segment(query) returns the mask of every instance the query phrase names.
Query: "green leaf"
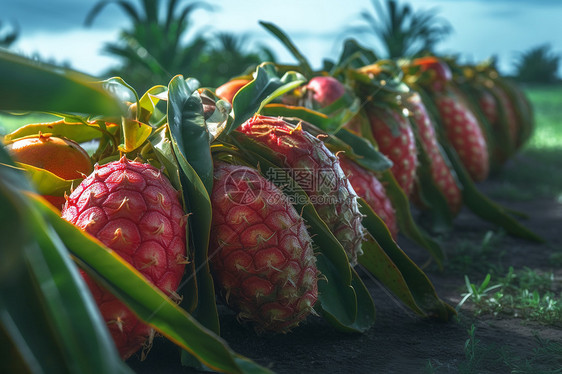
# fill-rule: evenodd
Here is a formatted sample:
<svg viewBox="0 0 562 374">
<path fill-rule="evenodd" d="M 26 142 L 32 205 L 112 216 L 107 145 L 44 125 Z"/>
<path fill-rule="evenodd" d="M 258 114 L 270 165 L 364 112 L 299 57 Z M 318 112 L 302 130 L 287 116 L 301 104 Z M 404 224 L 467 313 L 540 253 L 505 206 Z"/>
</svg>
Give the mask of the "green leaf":
<svg viewBox="0 0 562 374">
<path fill-rule="evenodd" d="M 53 122 L 45 123 L 29 124 L 21 127 L 4 137 L 4 141 L 7 142 L 12 141 L 27 136 L 36 135 L 40 132 L 44 134 L 50 133 L 54 136 L 68 138 L 80 143 L 86 142 L 95 139 L 99 138 L 103 135 L 102 128 L 95 122 L 67 122 L 63 120 Z M 113 126 L 118 126 L 114 124 Z"/>
<path fill-rule="evenodd" d="M 121 359 L 95 303 L 61 239 L 29 200 L 21 192 L 21 188 L 29 191 L 30 187 L 22 172 L 13 167 L 4 149 L 0 147 L 0 234 L 3 238 L 0 268 L 0 327 L 3 349 L 11 345 L 14 354 L 4 356 L 0 368 L 7 368 L 13 372 L 30 371 L 38 372 L 131 373 L 130 369 Z M 47 202 L 40 200 L 45 209 L 50 209 Z"/>
<path fill-rule="evenodd" d="M 115 294 L 138 316 L 176 344 L 194 355 L 204 364 L 212 369 L 225 372 L 240 373 L 245 371 L 237 365 L 236 359 L 246 359 L 230 350 L 225 342 L 219 337 L 204 327 L 185 311 L 178 306 L 161 291 L 150 283 L 135 269 L 128 263 L 98 241 L 68 222 L 60 218 L 54 211 L 37 201 L 36 206 L 42 209 L 45 216 L 59 234 L 64 243 L 72 252 L 85 271 Z M 247 365 L 258 372 L 268 373 L 268 369 L 262 368 L 248 360 Z"/>
<path fill-rule="evenodd" d="M 281 104 L 270 104 L 265 106 L 260 113 L 267 116 L 294 117 L 313 124 L 327 133 L 332 134 L 337 132 L 354 117 L 359 109 L 359 103 L 358 99 L 353 101 L 352 105 L 337 111 L 330 114 L 326 114 L 309 108 L 298 106 L 292 106 Z"/>
<path fill-rule="evenodd" d="M 141 121 L 141 122 L 153 124 L 158 123 L 162 120 L 162 117 L 165 117 L 165 113 L 160 113 L 156 106 L 163 100 L 167 100 L 168 86 L 158 85 L 152 87 L 143 94 L 139 101 L 138 105 L 140 109 L 137 114 L 137 120 Z M 157 118 L 153 117 L 157 114 Z"/>
<path fill-rule="evenodd" d="M 299 63 L 301 69 L 304 73 L 305 77 L 312 78 L 313 74 L 313 70 L 305 56 L 301 53 L 298 49 L 286 34 L 274 24 L 269 22 L 259 21 L 260 25 L 262 26 L 271 33 L 289 50 Z"/>
<path fill-rule="evenodd" d="M 220 330 L 217 309 L 215 300 L 214 283 L 211 274 L 208 259 L 209 238 L 210 234 L 212 217 L 212 209 L 210 197 L 201 180 L 195 171 L 187 161 L 178 156 L 181 172 L 180 176 L 187 208 L 191 215 L 189 228 L 190 232 L 190 236 L 194 250 L 193 266 L 195 267 L 196 271 L 195 277 L 188 280 L 188 288 L 191 292 L 196 291 L 198 303 L 196 308 L 193 314 L 201 323 L 218 334 Z"/>
<path fill-rule="evenodd" d="M 226 128 L 232 120 L 230 113 L 232 108 L 229 102 L 221 99 L 212 91 L 208 89 L 201 89 L 200 92 L 205 112 L 205 120 L 211 136 L 211 142 L 215 140 Z M 209 109 L 213 109 L 211 113 Z"/>
<path fill-rule="evenodd" d="M 419 130 L 412 124 L 416 139 L 416 145 L 418 152 L 418 159 L 419 163 L 416 172 L 417 176 L 416 185 L 416 191 L 421 202 L 422 206 L 422 213 L 423 217 L 422 222 L 425 223 L 425 227 L 434 232 L 441 233 L 452 231 L 454 218 L 445 196 L 435 183 L 432 173 L 431 166 L 431 161 L 420 138 Z"/>
<path fill-rule="evenodd" d="M 23 163 L 17 163 L 18 166 L 27 171 L 27 174 L 33 185 L 39 194 L 44 195 L 63 196 L 65 192 L 69 193 L 73 186 L 78 186 L 82 180 L 82 178 L 71 180 L 65 180 L 52 173 L 47 170 Z"/>
<path fill-rule="evenodd" d="M 261 110 L 267 104 L 276 98 L 294 89 L 307 80 L 301 75 L 295 72 L 287 72 L 280 79 L 277 73 L 275 66 L 270 63 L 264 63 L 257 67 L 254 79 L 241 89 L 237 93 L 234 97 L 232 107 L 234 114 L 234 121 L 225 129 L 224 133 L 229 134 L 243 123 Z"/>
<path fill-rule="evenodd" d="M 182 76 L 178 75 L 173 78 L 169 84 L 168 113 L 167 113 L 169 128 L 174 142 L 177 146 L 176 153 L 176 157 L 185 159 L 193 168 L 203 183 L 206 189 L 208 194 L 211 192 L 213 180 L 213 164 L 210 149 L 210 135 L 204 118 L 202 100 L 193 82 L 184 80 Z"/>
<path fill-rule="evenodd" d="M 443 146 L 453 165 L 463 187 L 463 199 L 467 207 L 477 215 L 485 220 L 502 227 L 508 233 L 514 236 L 540 243 L 544 243 L 547 241 L 539 236 L 509 215 L 508 211 L 488 198 L 479 191 L 473 182 L 469 174 L 460 161 L 455 151 L 448 145 Z"/>
<path fill-rule="evenodd" d="M 377 172 L 388 170 L 392 167 L 392 161 L 376 149 L 373 146 L 370 142 L 347 129 L 341 129 L 334 135 L 338 138 L 350 146 L 354 153 L 361 157 L 356 158 L 357 163 L 370 170 Z"/>
<path fill-rule="evenodd" d="M 376 310 L 374 301 L 370 293 L 355 268 L 352 268 L 352 286 L 356 293 L 357 297 L 358 311 L 356 319 L 352 327 L 351 332 L 356 331 L 365 332 L 375 324 Z"/>
<path fill-rule="evenodd" d="M 445 255 L 440 245 L 420 229 L 416 224 L 411 214 L 410 205 L 409 201 L 390 171 L 386 171 L 381 174 L 381 181 L 385 186 L 387 194 L 395 210 L 400 231 L 406 236 L 417 244 L 428 251 L 428 252 L 436 262 L 439 268 L 442 269 Z"/>
<path fill-rule="evenodd" d="M 197 298 L 198 302 L 194 314 L 199 321 L 216 333 L 220 331 L 214 293 L 214 286 L 207 258 L 212 215 L 212 209 L 209 195 L 212 189 L 213 177 L 213 163 L 210 148 L 210 135 L 205 122 L 202 101 L 196 89 L 196 82 L 191 80 L 185 80 L 180 76 L 176 76 L 169 84 L 168 118 L 173 150 L 181 171 L 180 176 L 186 206 L 192 215 L 189 226 L 191 239 L 194 250 L 194 265 L 197 272 L 195 277 L 189 280 L 189 290 L 196 291 L 199 295 L 191 295 L 190 298 Z M 183 361 L 187 360 L 186 355 L 182 353 Z"/>
<path fill-rule="evenodd" d="M 364 200 L 360 199 L 361 211 L 365 216 L 363 224 L 375 240 L 368 241 L 364 246 L 364 254 L 358 258 L 359 263 L 378 279 L 403 302 L 415 312 L 424 316 L 436 317 L 442 320 L 449 320 L 455 313 L 454 309 L 439 299 L 433 285 L 422 270 L 403 252 L 393 239 L 384 223 L 372 210 Z"/>
<path fill-rule="evenodd" d="M 102 88 L 99 82 L 89 76 L 67 69 L 35 61 L 2 50 L 0 54 L 0 98 L 0 110 L 17 111 L 45 111 L 85 113 L 110 116 L 112 115 L 119 116 L 122 112 L 119 102 Z"/>
<path fill-rule="evenodd" d="M 154 131 L 148 140 L 151 144 L 156 157 L 161 165 L 163 165 L 168 178 L 173 186 L 177 190 L 181 190 L 180 173 L 179 165 L 174 152 L 169 132 L 169 128 L 167 124 L 165 124 Z"/>
<path fill-rule="evenodd" d="M 378 59 L 373 51 L 362 46 L 354 39 L 345 39 L 344 46 L 338 62 L 334 67 L 332 71 L 333 75 L 337 75 L 341 71 L 350 68 L 360 68 L 374 63 Z"/>
<path fill-rule="evenodd" d="M 168 125 L 164 124 L 161 128 L 156 129 L 149 139 L 154 154 L 159 163 L 164 167 L 164 171 L 167 175 L 169 180 L 176 190 L 180 191 L 183 197 L 184 207 L 184 211 L 189 212 L 190 210 L 187 203 L 190 199 L 190 195 L 183 188 L 180 176 L 181 170 L 174 152 L 172 143 L 170 139 Z M 188 258 L 192 261 L 186 267 L 186 273 L 191 274 L 182 288 L 178 292 L 182 299 L 181 306 L 190 313 L 197 307 L 198 298 L 197 281 L 198 274 L 195 271 L 195 261 L 193 261 L 194 254 L 189 252 Z M 186 243 L 190 243 L 192 239 L 191 226 L 194 224 L 191 222 L 186 228 Z M 206 295 L 212 299 L 214 295 Z M 212 316 L 212 313 L 207 314 Z"/>
<path fill-rule="evenodd" d="M 119 145 L 119 151 L 126 153 L 129 153 L 134 151 L 142 145 L 143 145 L 150 135 L 152 131 L 152 127 L 144 123 L 134 120 L 123 117 L 122 120 L 122 128 L 123 144 Z"/>
<path fill-rule="evenodd" d="M 120 101 L 126 103 L 137 103 L 138 106 L 139 99 L 138 95 L 135 89 L 124 81 L 124 79 L 120 77 L 114 77 L 107 79 L 100 82 L 102 86 L 106 91 L 110 93 Z"/>
</svg>

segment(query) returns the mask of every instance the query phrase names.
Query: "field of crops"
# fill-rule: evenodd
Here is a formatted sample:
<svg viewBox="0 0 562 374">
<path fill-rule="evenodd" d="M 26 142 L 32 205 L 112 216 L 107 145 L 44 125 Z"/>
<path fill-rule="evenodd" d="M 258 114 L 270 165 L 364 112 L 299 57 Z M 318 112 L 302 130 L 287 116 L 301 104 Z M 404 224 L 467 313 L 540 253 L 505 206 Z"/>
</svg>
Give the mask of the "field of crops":
<svg viewBox="0 0 562 374">
<path fill-rule="evenodd" d="M 359 371 L 463 372 L 543 371 L 560 364 L 561 277 L 562 247 L 558 232 L 562 214 L 562 119 L 556 105 L 562 98 L 562 86 L 518 87 L 489 65 L 470 66 L 428 55 L 399 64 L 384 59 L 358 68 L 356 63 L 373 56 L 353 42 L 329 72 L 314 72 L 303 57 L 294 68 L 262 62 L 254 71 L 215 88 L 200 87 L 198 80 L 179 75 L 140 94 L 119 78 L 93 83 L 86 77 L 72 80 L 54 70 L 5 53 L 0 62 L 18 72 L 19 80 L 37 76 L 36 95 L 26 101 L 23 89 L 0 104 L 0 130 L 4 145 L 0 149 L 0 222 L 8 261 L 0 267 L 0 306 L 4 310 L 1 330 L 17 355 L 6 363 L 8 371 L 36 362 L 41 367 L 95 367 L 97 371 L 186 372 L 208 368 L 225 372 Z M 6 87 L 24 87 L 4 73 Z M 283 40 L 283 33 L 270 24 L 263 25 Z M 12 110 L 36 111 L 30 115 L 7 113 Z"/>
</svg>

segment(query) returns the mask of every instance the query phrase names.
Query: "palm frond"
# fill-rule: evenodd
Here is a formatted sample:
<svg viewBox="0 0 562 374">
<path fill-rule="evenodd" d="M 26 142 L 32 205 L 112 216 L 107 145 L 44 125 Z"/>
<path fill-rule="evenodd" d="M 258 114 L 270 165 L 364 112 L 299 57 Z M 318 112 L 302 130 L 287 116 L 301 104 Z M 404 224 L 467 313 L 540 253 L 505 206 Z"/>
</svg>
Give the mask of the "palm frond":
<svg viewBox="0 0 562 374">
<path fill-rule="evenodd" d="M 105 0 L 97 3 L 90 11 L 87 15 L 85 21 L 85 26 L 91 26 L 94 20 L 105 7 L 111 3 L 115 3 L 122 8 L 129 17 L 132 20 L 133 24 L 137 22 L 141 22 L 141 18 L 139 14 L 135 8 L 133 4 L 128 1 L 122 0 L 115 0 L 113 1 L 109 0 Z"/>
</svg>

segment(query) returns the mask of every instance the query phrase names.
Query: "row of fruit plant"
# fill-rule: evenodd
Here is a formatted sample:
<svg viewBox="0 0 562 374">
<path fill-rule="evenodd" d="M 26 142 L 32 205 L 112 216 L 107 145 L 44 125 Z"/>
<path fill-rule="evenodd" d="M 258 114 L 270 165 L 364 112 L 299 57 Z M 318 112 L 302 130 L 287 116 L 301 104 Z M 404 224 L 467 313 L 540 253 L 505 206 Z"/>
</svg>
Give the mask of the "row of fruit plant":
<svg viewBox="0 0 562 374">
<path fill-rule="evenodd" d="M 276 65 L 266 62 L 215 89 L 200 87 L 198 80 L 175 75 L 166 85 L 155 86 L 140 95 L 118 76 L 100 83 L 80 74 L 31 61 L 2 51 L 0 58 L 0 109 L 10 112 L 44 112 L 60 117 L 56 122 L 27 124 L 4 136 L 0 154 L 0 193 L 4 259 L 0 269 L 0 323 L 13 357 L 7 364 L 10 369 L 25 368 L 35 371 L 129 372 L 122 360 L 147 354 L 154 339 L 167 338 L 179 347 L 178 359 L 185 365 L 225 372 L 265 372 L 269 370 L 232 351 L 221 337 L 217 301 L 236 311 L 239 321 L 253 327 L 257 333 L 289 332 L 312 314 L 326 319 L 337 330 L 363 333 L 375 324 L 375 305 L 357 270 L 359 266 L 383 284 L 394 297 L 422 318 L 449 320 L 456 311 L 440 299 L 424 271 L 398 246 L 398 232 L 423 248 L 440 268 L 446 265 L 446 253 L 432 234 L 447 232 L 463 206 L 515 236 L 534 241 L 543 241 L 519 222 L 520 213 L 506 210 L 483 195 L 475 185 L 500 168 L 528 140 L 533 128 L 531 107 L 521 91 L 489 65 L 472 66 L 433 56 L 407 60 L 378 60 L 373 52 L 348 39 L 338 60 L 325 62 L 323 70 L 316 72 L 283 32 L 271 24 L 261 23 L 294 53 L 298 66 Z"/>
</svg>

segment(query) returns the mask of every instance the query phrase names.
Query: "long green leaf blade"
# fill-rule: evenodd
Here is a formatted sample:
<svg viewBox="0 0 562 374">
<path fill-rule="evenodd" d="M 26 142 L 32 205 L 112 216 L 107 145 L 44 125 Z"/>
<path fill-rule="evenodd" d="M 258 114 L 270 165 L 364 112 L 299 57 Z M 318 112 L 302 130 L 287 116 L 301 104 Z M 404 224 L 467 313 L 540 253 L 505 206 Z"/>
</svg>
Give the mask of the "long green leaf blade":
<svg viewBox="0 0 562 374">
<path fill-rule="evenodd" d="M 372 210 L 364 200 L 360 199 L 361 211 L 365 216 L 363 223 L 375 240 L 368 243 L 363 250 L 365 254 L 358 259 L 360 263 L 384 284 L 401 300 L 415 312 L 425 316 L 433 316 L 446 321 L 455 313 L 452 308 L 439 299 L 432 284 L 425 274 L 402 250 L 393 239 L 383 222 Z"/>
<path fill-rule="evenodd" d="M 181 75 L 177 75 L 169 82 L 168 97 L 168 123 L 171 134 L 176 144 L 181 155 L 193 168 L 205 186 L 207 193 L 210 193 L 212 186 L 213 165 L 210 150 L 210 134 L 205 122 L 203 106 L 201 99 L 195 87 L 191 87 Z"/>
<path fill-rule="evenodd" d="M 471 177 L 460 161 L 454 150 L 448 145 L 443 146 L 452 163 L 463 187 L 463 199 L 467 207 L 477 215 L 482 218 L 503 228 L 511 235 L 536 242 L 541 243 L 546 243 L 545 239 L 536 234 L 515 219 L 502 207 L 491 200 L 480 192 L 472 181 Z"/>
<path fill-rule="evenodd" d="M 72 112 L 119 116 L 123 112 L 118 101 L 102 89 L 101 85 L 89 76 L 67 69 L 37 62 L 5 51 L 0 51 L 0 98 L 0 109 L 12 111 L 39 111 Z"/>
<path fill-rule="evenodd" d="M 7 345 L 19 353 L 1 361 L 0 369 L 12 367 L 14 357 L 19 356 L 19 363 L 34 372 L 130 373 L 120 357 L 84 281 L 80 276 L 66 249 L 57 235 L 25 196 L 21 195 L 21 190 L 30 188 L 22 173 L 5 163 L 0 163 L 0 232 L 4 240 L 1 248 L 2 260 L 0 267 L 0 329 L 3 333 L 2 352 Z M 7 161 L 4 151 L 0 148 L 0 162 Z"/>
<path fill-rule="evenodd" d="M 94 279 L 100 281 L 111 290 L 144 321 L 148 323 L 169 339 L 194 355 L 203 363 L 213 369 L 225 372 L 242 373 L 243 371 L 236 363 L 235 358 L 243 358 L 229 349 L 226 343 L 219 337 L 204 327 L 185 311 L 179 307 L 163 293 L 152 285 L 134 268 L 98 241 L 68 222 L 62 219 L 51 209 L 41 204 L 36 204 L 43 210 L 46 217 L 60 235 L 63 241 L 76 257 L 77 260 Z M 267 374 L 268 369 L 263 369 L 254 364 L 253 368 Z"/>
</svg>

